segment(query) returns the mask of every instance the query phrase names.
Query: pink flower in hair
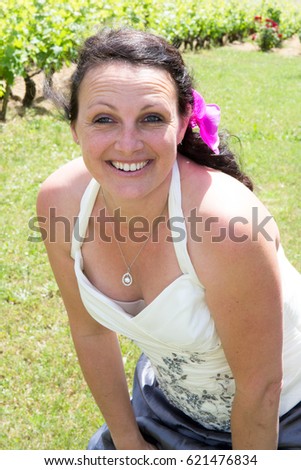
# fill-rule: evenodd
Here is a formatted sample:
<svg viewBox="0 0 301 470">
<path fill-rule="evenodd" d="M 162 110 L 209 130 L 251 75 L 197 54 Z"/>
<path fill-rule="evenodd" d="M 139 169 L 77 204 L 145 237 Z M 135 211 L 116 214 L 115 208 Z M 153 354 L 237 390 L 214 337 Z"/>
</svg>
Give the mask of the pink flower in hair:
<svg viewBox="0 0 301 470">
<path fill-rule="evenodd" d="M 218 126 L 220 122 L 220 109 L 218 105 L 214 104 L 206 104 L 204 99 L 199 93 L 194 90 L 193 89 L 194 105 L 192 114 L 190 118 L 190 125 L 192 128 L 199 127 L 200 135 L 202 139 L 211 149 L 215 154 L 219 154 L 219 145 Z"/>
</svg>

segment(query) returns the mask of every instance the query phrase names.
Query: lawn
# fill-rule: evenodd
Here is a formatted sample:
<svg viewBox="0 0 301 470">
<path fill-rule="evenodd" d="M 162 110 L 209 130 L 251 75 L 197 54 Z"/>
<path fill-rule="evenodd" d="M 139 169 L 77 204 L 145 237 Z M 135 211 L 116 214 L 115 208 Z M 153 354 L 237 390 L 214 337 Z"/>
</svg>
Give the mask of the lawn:
<svg viewBox="0 0 301 470">
<path fill-rule="evenodd" d="M 102 418 L 82 377 L 71 340 L 67 319 L 59 292 L 49 267 L 44 248 L 37 232 L 28 226 L 34 222 L 36 194 L 41 183 L 56 167 L 78 156 L 78 147 L 73 144 L 67 124 L 54 112 L 43 112 L 43 101 L 20 118 L 14 108 L 9 109 L 7 122 L 0 127 L 2 201 L 1 222 L 1 258 L 2 358 L 2 392 L 3 396 L 1 449 L 84 449 L 90 436 L 101 423 Z M 301 122 L 300 107 L 301 85 L 301 57 L 286 57 L 273 53 L 265 54 L 253 51 L 236 51 L 229 47 L 195 54 L 187 53 L 185 57 L 195 76 L 195 87 L 202 92 L 208 102 L 216 102 L 222 107 L 222 126 L 240 139 L 233 139 L 233 144 L 239 152 L 244 169 L 253 178 L 257 193 L 273 214 L 280 228 L 283 245 L 291 262 L 301 271 L 300 242 L 301 224 L 300 187 L 301 165 Z M 122 338 L 121 343 L 129 385 L 131 384 L 133 366 L 139 352 L 130 342 Z"/>
</svg>

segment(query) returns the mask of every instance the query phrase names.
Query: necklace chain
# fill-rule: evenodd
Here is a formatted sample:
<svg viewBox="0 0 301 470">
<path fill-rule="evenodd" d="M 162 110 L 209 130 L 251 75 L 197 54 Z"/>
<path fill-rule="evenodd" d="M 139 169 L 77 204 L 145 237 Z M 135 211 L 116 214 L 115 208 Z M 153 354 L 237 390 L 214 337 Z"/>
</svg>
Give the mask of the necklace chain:
<svg viewBox="0 0 301 470">
<path fill-rule="evenodd" d="M 130 265 L 127 264 L 124 254 L 121 248 L 121 246 L 118 240 L 116 239 L 119 250 L 125 265 L 127 267 L 127 271 L 122 277 L 122 283 L 126 286 L 130 286 L 133 282 L 133 278 L 131 273 L 131 269 L 140 254 L 146 245 L 149 240 L 151 236 L 151 233 L 149 233 L 146 240 L 145 241 L 134 258 Z"/>
<path fill-rule="evenodd" d="M 120 244 L 116 237 L 116 241 L 122 258 L 127 270 L 123 275 L 121 279 L 122 284 L 127 287 L 132 285 L 133 281 L 133 277 L 131 273 L 131 269 L 137 259 L 151 237 L 151 232 L 150 232 L 147 237 L 143 244 L 134 258 L 130 264 L 128 264 L 126 260 Z M 108 209 L 107 203 L 104 195 L 103 191 L 101 191 L 105 205 L 105 208 Z M 165 204 L 161 214 L 162 215 L 165 208 L 166 204 Z"/>
</svg>

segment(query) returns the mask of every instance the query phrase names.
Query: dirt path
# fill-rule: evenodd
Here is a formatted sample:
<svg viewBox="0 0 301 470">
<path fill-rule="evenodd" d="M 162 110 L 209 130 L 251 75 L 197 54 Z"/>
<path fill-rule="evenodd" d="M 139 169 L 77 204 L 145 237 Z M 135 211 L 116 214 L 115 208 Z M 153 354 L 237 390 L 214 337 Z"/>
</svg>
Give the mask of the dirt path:
<svg viewBox="0 0 301 470">
<path fill-rule="evenodd" d="M 291 38 L 283 42 L 283 43 L 281 48 L 276 48 L 272 49 L 271 53 L 278 54 L 282 56 L 291 57 L 301 56 L 301 43 L 297 35 L 296 35 Z M 255 51 L 259 51 L 259 48 L 257 44 L 253 42 L 247 42 L 243 43 L 237 42 L 228 45 L 224 47 L 226 47 L 237 50 Z"/>
</svg>

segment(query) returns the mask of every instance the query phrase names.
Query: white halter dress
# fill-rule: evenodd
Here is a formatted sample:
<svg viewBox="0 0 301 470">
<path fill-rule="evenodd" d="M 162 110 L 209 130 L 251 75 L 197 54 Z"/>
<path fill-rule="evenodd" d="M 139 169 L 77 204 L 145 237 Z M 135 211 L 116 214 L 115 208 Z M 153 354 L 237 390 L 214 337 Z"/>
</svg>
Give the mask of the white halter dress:
<svg viewBox="0 0 301 470">
<path fill-rule="evenodd" d="M 174 247 L 182 275 L 169 285 L 148 306 L 141 300 L 134 302 L 119 302 L 108 297 L 94 287 L 85 275 L 81 247 L 85 236 L 88 223 L 100 186 L 96 180 L 92 179 L 83 195 L 79 215 L 73 236 L 71 254 L 75 261 L 75 271 L 82 300 L 87 310 L 94 319 L 106 327 L 132 339 L 141 349 L 148 360 L 140 370 L 160 391 L 168 404 L 188 418 L 205 429 L 229 434 L 230 426 L 231 406 L 235 391 L 235 382 L 228 364 L 211 315 L 205 300 L 205 291 L 196 274 L 187 250 L 187 233 L 181 205 L 181 186 L 178 166 L 176 162 L 173 171 L 169 195 L 169 218 L 175 218 L 177 228 L 173 233 Z M 280 246 L 278 256 L 283 282 L 284 316 L 284 381 L 280 407 L 280 417 L 285 414 L 301 401 L 301 276 L 288 261 Z"/>
</svg>

